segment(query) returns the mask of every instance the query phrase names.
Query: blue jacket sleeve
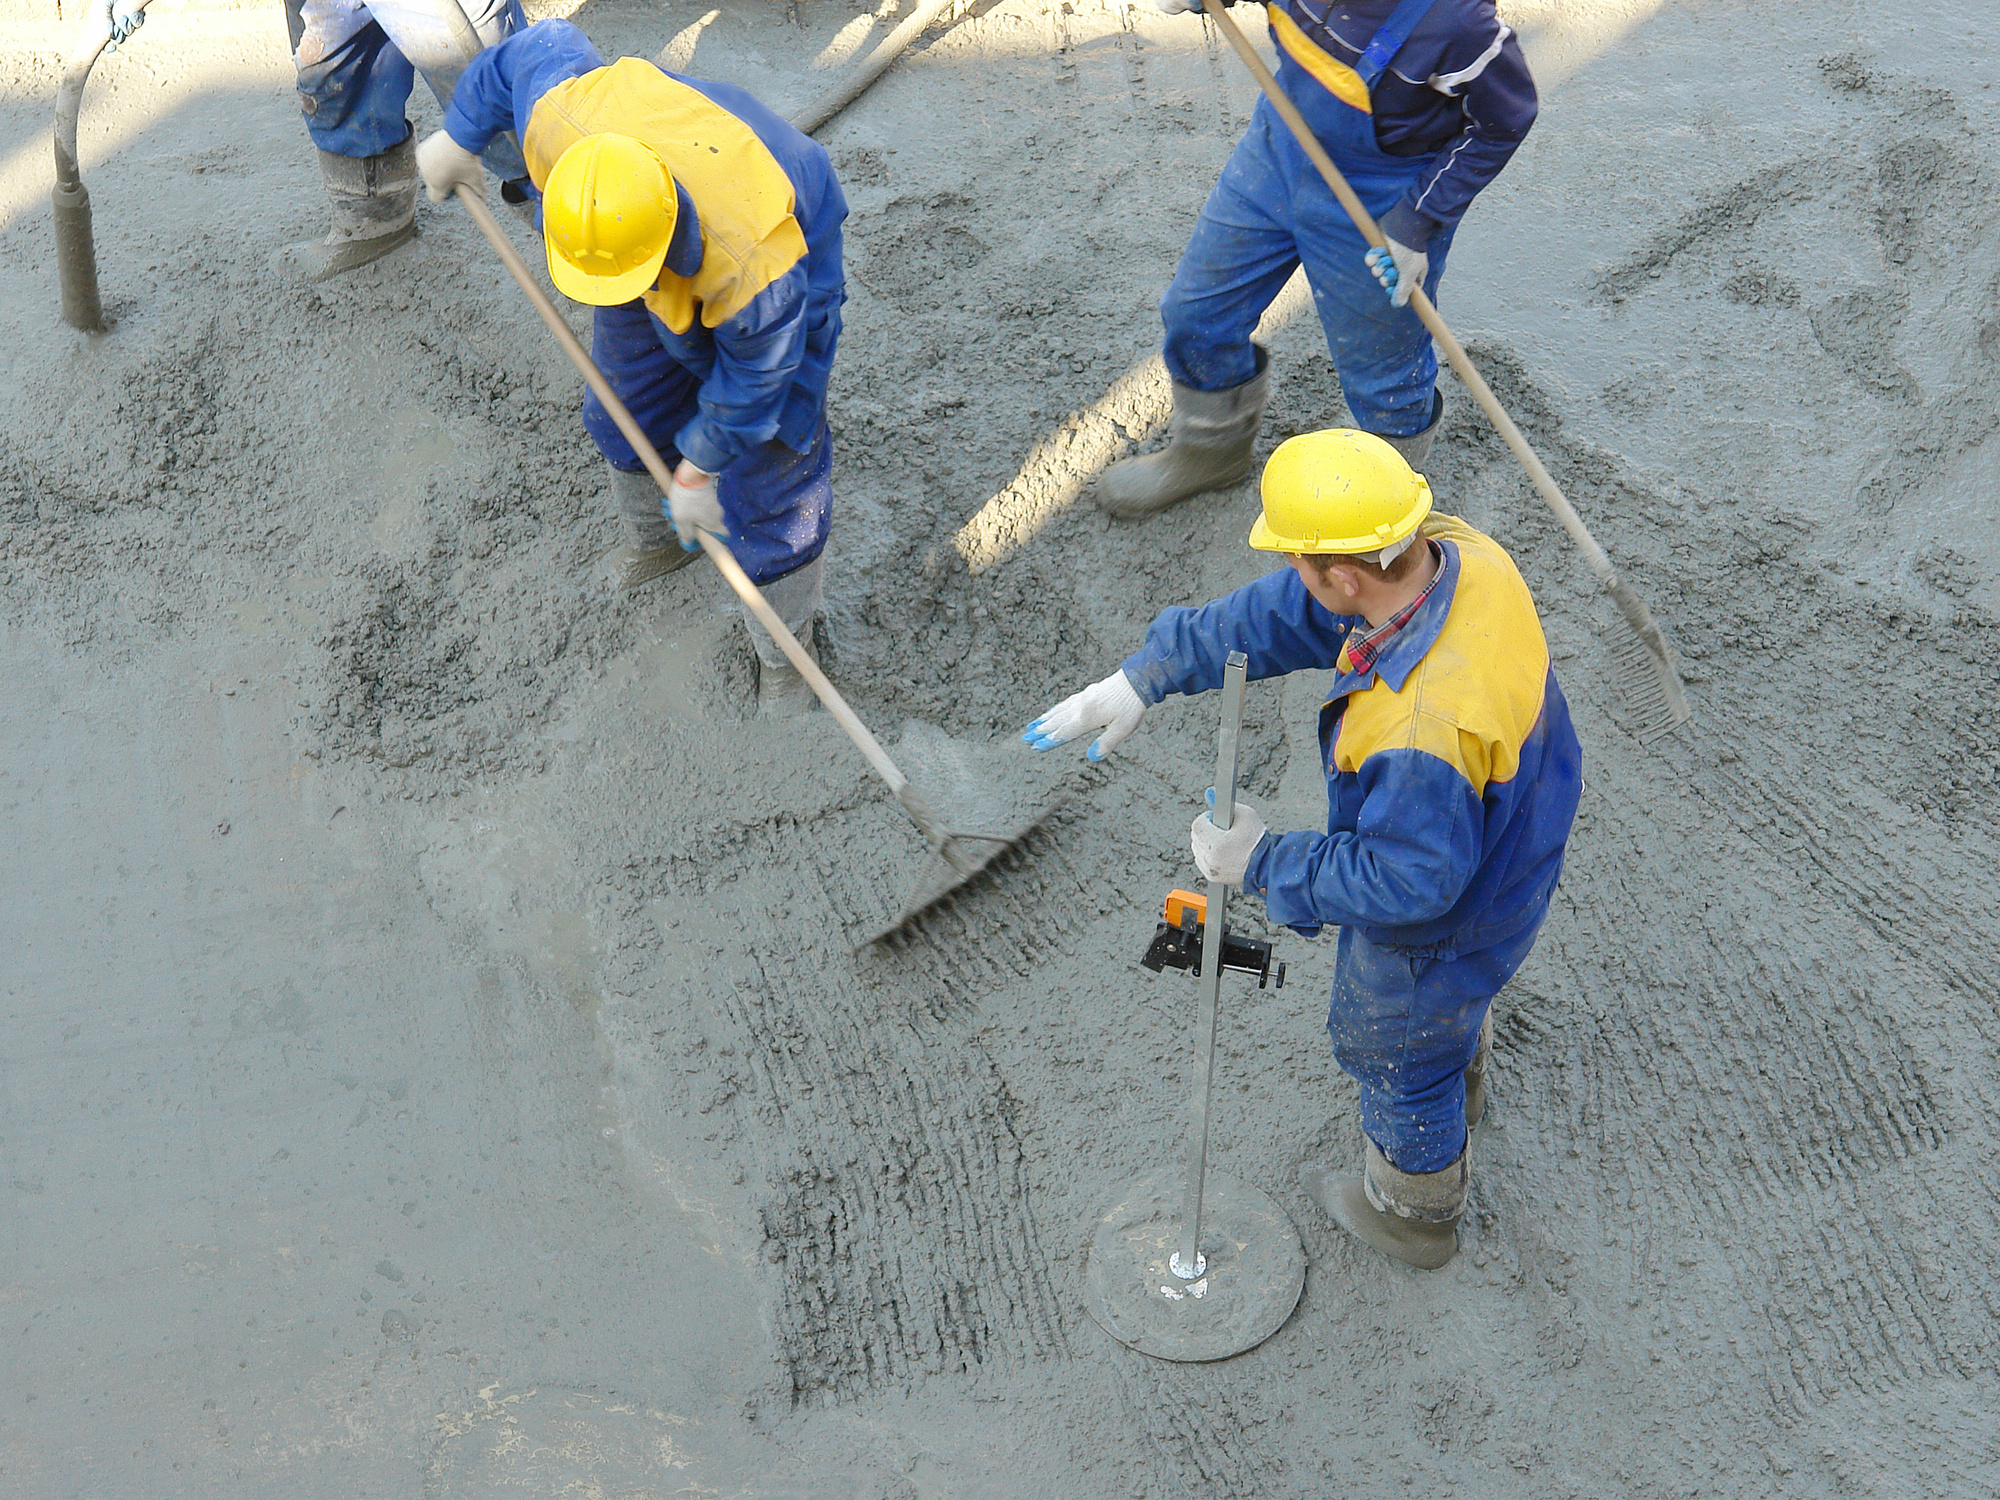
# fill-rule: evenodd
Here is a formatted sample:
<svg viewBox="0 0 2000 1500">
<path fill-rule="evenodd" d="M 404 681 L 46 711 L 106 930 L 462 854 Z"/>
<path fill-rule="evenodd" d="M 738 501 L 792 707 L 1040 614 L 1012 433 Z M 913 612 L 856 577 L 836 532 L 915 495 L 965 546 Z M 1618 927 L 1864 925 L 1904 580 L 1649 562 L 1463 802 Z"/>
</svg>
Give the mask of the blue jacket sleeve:
<svg viewBox="0 0 2000 1500">
<path fill-rule="evenodd" d="M 1147 704 L 1157 703 L 1172 692 L 1193 694 L 1221 687 L 1227 654 L 1240 649 L 1248 656 L 1248 678 L 1259 680 L 1306 668 L 1331 668 L 1356 618 L 1334 615 L 1313 599 L 1292 567 L 1286 566 L 1199 608 L 1175 607 L 1162 611 L 1149 628 L 1142 647 L 1123 662 L 1124 673 Z"/>
<path fill-rule="evenodd" d="M 802 260 L 761 291 L 740 313 L 713 329 L 715 360 L 699 390 L 697 412 L 682 428 L 674 440 L 684 458 L 706 472 L 715 473 L 777 433 L 794 379 L 806 352 L 809 293 L 807 264 Z"/>
<path fill-rule="evenodd" d="M 496 136 L 511 129 L 524 138 L 534 105 L 553 87 L 603 66 L 602 58 L 582 31 L 567 21 L 550 19 L 538 22 L 479 53 L 462 74 L 444 118 L 444 129 L 459 146 L 475 154 L 482 153 Z"/>
<path fill-rule="evenodd" d="M 1517 38 L 1503 25 L 1496 36 L 1467 39 L 1468 58 L 1445 60 L 1457 68 L 1434 79 L 1433 86 L 1458 94 L 1465 127 L 1439 149 L 1433 163 L 1382 221 L 1384 232 L 1399 242 L 1421 250 L 1439 228 L 1456 224 L 1479 192 L 1499 174 L 1524 139 L 1538 114 L 1538 95 Z M 1476 69 L 1472 77 L 1456 82 L 1457 74 Z"/>
<path fill-rule="evenodd" d="M 1297 832 L 1264 837 L 1246 868 L 1245 886 L 1263 895 L 1270 918 L 1285 925 L 1414 926 L 1450 912 L 1477 871 L 1484 837 L 1484 805 L 1458 768 L 1421 750 L 1395 749 L 1371 754 L 1358 770 L 1364 797 L 1355 829 L 1331 834 Z"/>
</svg>

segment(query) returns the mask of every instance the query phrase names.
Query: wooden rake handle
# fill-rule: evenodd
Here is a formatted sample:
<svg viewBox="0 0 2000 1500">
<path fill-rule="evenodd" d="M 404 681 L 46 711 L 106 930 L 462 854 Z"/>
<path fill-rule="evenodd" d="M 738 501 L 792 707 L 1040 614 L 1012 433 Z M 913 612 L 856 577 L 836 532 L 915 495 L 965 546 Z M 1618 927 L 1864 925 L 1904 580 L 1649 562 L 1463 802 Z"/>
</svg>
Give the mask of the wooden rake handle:
<svg viewBox="0 0 2000 1500">
<path fill-rule="evenodd" d="M 1591 570 L 1608 589 L 1618 582 L 1615 567 L 1445 323 L 1421 286 L 1413 287 L 1408 302 L 1459 376 L 1586 558 Z M 1203 0 L 1204 8 L 1257 81 L 1264 94 L 1371 246 L 1387 250 L 1387 239 L 1292 102 L 1282 91 L 1270 70 L 1227 13 L 1223 0 Z"/>
<path fill-rule="evenodd" d="M 725 542 L 705 529 L 699 532 L 700 544 L 746 607 L 786 655 L 932 845 L 951 860 L 956 843 L 927 802 L 914 788 L 748 577 Z M 456 190 L 458 198 L 664 493 L 672 486 L 672 473 L 544 291 L 539 287 L 479 193 L 462 184 Z"/>
</svg>

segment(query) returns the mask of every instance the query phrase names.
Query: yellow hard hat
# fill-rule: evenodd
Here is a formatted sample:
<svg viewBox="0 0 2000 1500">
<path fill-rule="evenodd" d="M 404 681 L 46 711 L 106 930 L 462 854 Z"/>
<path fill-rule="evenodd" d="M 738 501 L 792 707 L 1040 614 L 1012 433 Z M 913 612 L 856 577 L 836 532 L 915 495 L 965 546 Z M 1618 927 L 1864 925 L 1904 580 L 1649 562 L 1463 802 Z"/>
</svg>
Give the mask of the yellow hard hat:
<svg viewBox="0 0 2000 1500">
<path fill-rule="evenodd" d="M 677 219 L 677 196 L 673 178 L 657 154 L 636 139 L 608 132 L 585 136 L 565 149 L 549 172 L 543 187 L 543 229 L 550 275 L 559 290 L 576 301 L 595 306 L 614 306 L 629 302 L 654 286 L 669 248 Z"/>
<path fill-rule="evenodd" d="M 1432 495 L 1424 477 L 1414 472 L 1396 449 L 1380 437 L 1352 429 L 1333 429 L 1294 436 L 1276 448 L 1263 470 L 1260 489 L 1264 510 L 1249 532 L 1248 544 L 1255 549 L 1298 554 L 1369 555 L 1393 546 L 1415 532 L 1432 508 Z"/>
</svg>

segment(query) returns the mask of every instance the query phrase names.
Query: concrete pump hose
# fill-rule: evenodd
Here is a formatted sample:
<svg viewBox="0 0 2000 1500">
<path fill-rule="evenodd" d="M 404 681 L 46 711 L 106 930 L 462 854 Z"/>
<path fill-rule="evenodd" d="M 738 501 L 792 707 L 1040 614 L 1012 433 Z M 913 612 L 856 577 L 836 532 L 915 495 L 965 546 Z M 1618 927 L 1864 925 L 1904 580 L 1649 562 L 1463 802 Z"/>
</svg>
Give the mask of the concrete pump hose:
<svg viewBox="0 0 2000 1500">
<path fill-rule="evenodd" d="M 804 134 L 811 134 L 829 121 L 870 86 L 874 80 L 905 52 L 921 33 L 954 4 L 957 0 L 922 0 L 915 10 L 846 78 L 792 119 L 791 123 Z"/>
<path fill-rule="evenodd" d="M 77 141 L 78 121 L 85 84 L 91 69 L 111 39 L 111 16 L 107 7 L 102 16 L 102 24 L 89 24 L 79 39 L 77 47 L 66 62 L 58 92 L 53 136 L 57 186 L 74 189 L 81 186 Z M 141 0 L 132 9 L 135 13 L 146 9 L 151 0 Z"/>
<path fill-rule="evenodd" d="M 63 318 L 72 326 L 87 332 L 103 325 L 97 278 L 89 195 L 81 179 L 77 139 L 81 103 L 88 74 L 112 38 L 112 11 L 107 5 L 85 30 L 66 64 L 59 87 L 52 137 L 56 181 L 51 195 Z M 151 0 L 140 0 L 132 11 L 143 11 Z"/>
</svg>

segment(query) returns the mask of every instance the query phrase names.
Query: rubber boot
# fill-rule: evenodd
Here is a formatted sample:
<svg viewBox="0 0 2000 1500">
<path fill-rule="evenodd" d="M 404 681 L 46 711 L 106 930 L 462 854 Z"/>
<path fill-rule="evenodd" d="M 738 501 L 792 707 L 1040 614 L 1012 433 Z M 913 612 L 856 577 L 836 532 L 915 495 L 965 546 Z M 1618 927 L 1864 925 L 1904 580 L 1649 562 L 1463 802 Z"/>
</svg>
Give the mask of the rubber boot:
<svg viewBox="0 0 2000 1500">
<path fill-rule="evenodd" d="M 414 133 L 397 145 L 372 157 L 353 158 L 320 151 L 319 162 L 331 209 L 331 228 L 323 240 L 289 245 L 282 253 L 284 262 L 298 279 L 314 284 L 368 264 L 411 239 L 415 233 L 415 208 L 419 181 L 414 162 Z"/>
<path fill-rule="evenodd" d="M 1269 359 L 1263 348 L 1255 346 L 1257 373 L 1244 385 L 1216 392 L 1203 392 L 1174 382 L 1169 445 L 1158 452 L 1122 460 L 1105 471 L 1097 490 L 1097 503 L 1104 512 L 1122 519 L 1137 519 L 1156 514 L 1196 494 L 1233 485 L 1250 473 L 1252 450 L 1269 388 Z"/>
<path fill-rule="evenodd" d="M 1435 389 L 1431 418 L 1427 426 L 1417 433 L 1406 436 L 1394 436 L 1386 434 L 1376 434 L 1396 449 L 1415 472 L 1423 473 L 1444 411 L 1443 391 Z"/>
<path fill-rule="evenodd" d="M 1485 1083 L 1491 1056 L 1493 1029 L 1492 1013 L 1490 1007 L 1483 1021 L 1474 1058 L 1464 1071 L 1465 1089 L 1465 1117 L 1468 1131 L 1476 1127 L 1483 1117 L 1485 1106 Z"/>
<path fill-rule="evenodd" d="M 781 655 L 775 661 L 766 659 L 764 653 L 768 646 L 759 630 L 759 668 L 757 717 L 761 718 L 789 718 L 810 712 L 818 705 L 817 696 L 802 674 L 789 660 Z M 799 638 L 809 658 L 818 666 L 819 654 L 815 636 L 809 625 Z"/>
<path fill-rule="evenodd" d="M 746 620 L 759 661 L 758 718 L 791 717 L 811 711 L 819 702 L 816 694 L 796 667 L 758 623 Z M 814 625 L 822 609 L 825 553 L 792 572 L 759 587 L 764 599 L 792 632 L 816 666 L 819 661 Z"/>
<path fill-rule="evenodd" d="M 688 564 L 701 553 L 682 549 L 671 522 L 663 512 L 663 495 L 649 472 L 632 473 L 611 466 L 609 490 L 614 507 L 619 511 L 626 536 L 626 544 L 610 554 L 606 561 L 607 572 L 617 587 L 629 593 Z"/>
<path fill-rule="evenodd" d="M 1456 1228 L 1469 1188 L 1469 1156 L 1464 1150 L 1450 1167 L 1431 1173 L 1405 1173 L 1393 1167 L 1372 1141 L 1367 1141 L 1365 1171 L 1359 1176 L 1339 1173 L 1328 1167 L 1301 1165 L 1298 1176 L 1301 1185 L 1339 1227 L 1395 1259 L 1419 1269 L 1432 1270 L 1446 1266 L 1456 1253 Z"/>
</svg>

